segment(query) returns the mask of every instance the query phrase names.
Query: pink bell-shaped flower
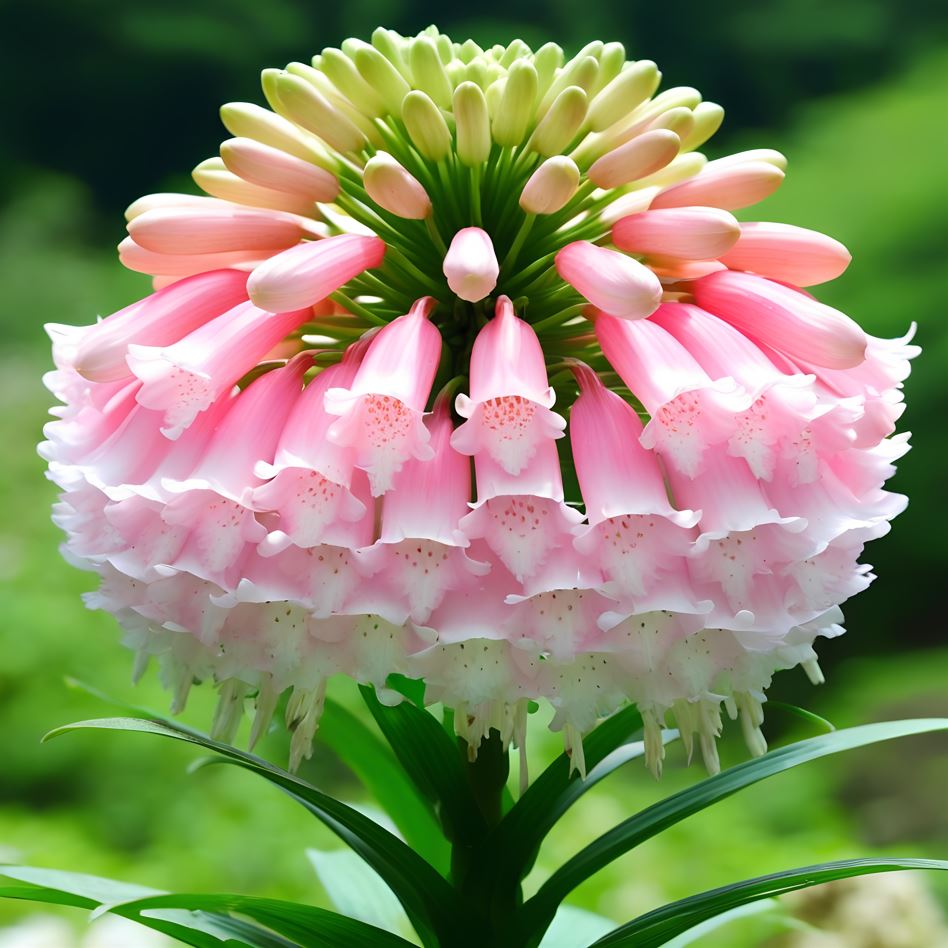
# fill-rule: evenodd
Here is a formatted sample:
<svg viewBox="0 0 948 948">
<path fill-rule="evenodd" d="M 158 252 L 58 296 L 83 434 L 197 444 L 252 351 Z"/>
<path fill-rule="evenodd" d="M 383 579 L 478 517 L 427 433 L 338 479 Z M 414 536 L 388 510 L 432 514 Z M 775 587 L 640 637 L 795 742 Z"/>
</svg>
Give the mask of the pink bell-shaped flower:
<svg viewBox="0 0 948 948">
<path fill-rule="evenodd" d="M 483 451 L 510 474 L 516 475 L 526 466 L 542 442 L 561 437 L 566 424 L 562 416 L 550 411 L 556 397 L 549 385 L 542 348 L 533 329 L 515 315 L 511 301 L 505 296 L 497 300 L 494 318 L 479 332 L 472 349 L 470 373 L 471 385 L 470 395 L 458 394 L 455 410 L 466 420 L 452 436 L 452 446 L 463 454 L 475 456 Z"/>
</svg>

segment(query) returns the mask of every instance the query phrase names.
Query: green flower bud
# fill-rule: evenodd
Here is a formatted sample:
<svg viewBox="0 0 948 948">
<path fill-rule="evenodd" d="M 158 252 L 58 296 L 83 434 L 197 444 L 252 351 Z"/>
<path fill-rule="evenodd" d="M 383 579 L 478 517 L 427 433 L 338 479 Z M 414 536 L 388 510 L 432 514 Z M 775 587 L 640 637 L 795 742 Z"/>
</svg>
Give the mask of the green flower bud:
<svg viewBox="0 0 948 948">
<path fill-rule="evenodd" d="M 461 162 L 469 166 L 480 164 L 488 159 L 491 147 L 490 123 L 487 104 L 484 94 L 479 86 L 472 82 L 464 82 L 455 89 L 453 104 L 457 136 L 457 153 Z"/>
<path fill-rule="evenodd" d="M 407 95 L 402 104 L 402 117 L 412 141 L 422 156 L 431 161 L 440 161 L 447 157 L 452 147 L 452 137 L 444 117 L 430 97 L 422 91 L 414 90 Z"/>
<path fill-rule="evenodd" d="M 402 101 L 410 90 L 410 85 L 391 61 L 373 47 L 365 46 L 358 49 L 355 54 L 355 64 L 358 71 L 367 84 L 377 92 L 382 99 L 387 111 L 396 115 L 400 113 Z"/>
<path fill-rule="evenodd" d="M 438 106 L 445 109 L 450 108 L 452 99 L 452 88 L 447 76 L 435 41 L 425 36 L 418 38 L 412 43 L 410 53 L 410 62 L 413 79 L 413 85 L 427 93 Z"/>
<path fill-rule="evenodd" d="M 279 149 L 331 171 L 336 171 L 336 162 L 321 145 L 319 141 L 284 118 L 257 105 L 249 103 L 228 103 L 221 107 L 220 114 L 223 125 L 235 137 L 248 138 Z"/>
<path fill-rule="evenodd" d="M 580 176 L 579 169 L 570 158 L 560 155 L 547 159 L 537 168 L 525 185 L 519 201 L 521 208 L 526 212 L 532 214 L 550 214 L 561 210 L 575 194 L 579 184 Z"/>
<path fill-rule="evenodd" d="M 590 104 L 588 117 L 590 128 L 594 131 L 602 131 L 628 114 L 633 109 L 652 95 L 659 84 L 660 76 L 655 62 L 644 60 L 636 63 L 621 72 L 596 94 Z"/>
<path fill-rule="evenodd" d="M 683 139 L 682 149 L 687 151 L 697 149 L 713 136 L 722 124 L 724 116 L 724 110 L 721 106 L 711 102 L 701 102 L 693 110 L 694 123 L 691 132 Z"/>
<path fill-rule="evenodd" d="M 332 148 L 342 153 L 357 152 L 363 149 L 367 143 L 364 134 L 330 102 L 306 80 L 290 73 L 285 73 L 276 80 L 276 93 L 279 98 L 280 113 L 294 122 L 315 133 Z"/>
<path fill-rule="evenodd" d="M 542 155 L 549 156 L 562 153 L 569 145 L 581 127 L 586 117 L 587 107 L 587 97 L 584 90 L 576 86 L 570 86 L 563 90 L 557 97 L 538 125 L 530 141 L 531 147 Z"/>
<path fill-rule="evenodd" d="M 360 74 L 352 60 L 340 50 L 331 48 L 323 51 L 320 60 L 320 68 L 342 94 L 350 100 L 352 104 L 367 116 L 376 117 L 385 113 L 385 103 L 376 91 Z"/>
<path fill-rule="evenodd" d="M 493 117 L 492 134 L 495 141 L 502 146 L 508 147 L 518 145 L 522 142 L 534 117 L 538 83 L 537 74 L 534 66 L 526 60 L 517 60 L 509 71 L 499 106 Z"/>
</svg>

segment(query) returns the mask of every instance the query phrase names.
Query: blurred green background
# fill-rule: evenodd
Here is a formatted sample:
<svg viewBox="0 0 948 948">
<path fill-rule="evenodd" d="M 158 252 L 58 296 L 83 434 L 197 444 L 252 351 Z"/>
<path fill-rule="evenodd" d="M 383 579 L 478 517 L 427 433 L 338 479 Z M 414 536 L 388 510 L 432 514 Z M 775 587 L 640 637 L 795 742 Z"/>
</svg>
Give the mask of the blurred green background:
<svg viewBox="0 0 948 948">
<path fill-rule="evenodd" d="M 554 41 L 573 51 L 591 38 L 623 41 L 631 58 L 655 58 L 668 85 L 694 85 L 729 113 L 709 152 L 776 146 L 790 157 L 789 179 L 753 216 L 818 228 L 848 243 L 855 260 L 846 276 L 818 293 L 878 335 L 900 335 L 915 321 L 924 351 L 907 386 L 913 446 L 892 486 L 911 495 L 909 511 L 867 553 L 881 580 L 846 608 L 849 634 L 821 647 L 829 685 L 815 691 L 794 671 L 777 677 L 771 697 L 809 707 L 840 725 L 905 716 L 948 714 L 948 654 L 943 606 L 947 566 L 948 405 L 948 174 L 948 7 L 939 2 L 879 0 L 749 0 L 723 5 L 684 0 L 631 4 L 610 0 L 498 0 L 447 10 L 421 0 L 352 0 L 344 4 L 241 0 L 4 0 L 0 66 L 5 94 L 0 142 L 0 419 L 3 451 L 0 552 L 0 861 L 21 860 L 180 889 L 232 890 L 325 902 L 302 850 L 336 845 L 320 827 L 249 775 L 235 772 L 184 773 L 192 753 L 147 738 L 81 734 L 40 747 L 39 736 L 59 723 L 103 714 L 102 704 L 62 683 L 69 674 L 127 700 L 160 708 L 166 701 L 153 674 L 134 690 L 128 681 L 131 663 L 109 618 L 85 611 L 78 597 L 91 580 L 61 562 L 48 510 L 54 494 L 35 452 L 49 400 L 39 380 L 49 362 L 43 322 L 86 323 L 148 292 L 145 278 L 122 270 L 115 258 L 125 204 L 151 190 L 191 189 L 187 172 L 223 138 L 215 110 L 225 100 L 261 101 L 257 73 L 384 25 L 410 33 L 434 21 L 456 39 Z M 719 805 L 624 858 L 577 893 L 575 902 L 621 921 L 661 902 L 743 877 L 829 858 L 878 853 L 943 857 L 948 853 L 948 756 L 943 738 L 915 738 L 811 765 Z M 634 765 L 593 791 L 551 840 L 535 878 L 625 813 L 700 776 L 675 753 L 661 786 Z M 945 883 L 930 879 L 873 891 L 873 906 L 894 918 L 933 918 L 927 934 L 902 924 L 844 936 L 832 946 L 934 948 L 948 939 L 931 898 L 948 905 Z M 771 911 L 701 940 L 700 946 L 820 945 L 801 923 Z M 356 780 L 328 751 L 318 749 L 306 776 L 350 800 L 362 799 Z M 848 895 L 842 888 L 827 902 L 797 902 L 795 915 L 833 926 Z M 776 743 L 801 734 L 795 718 L 774 708 L 766 728 Z M 198 692 L 186 720 L 206 726 L 213 696 Z M 35 908 L 0 904 L 0 930 Z M 538 763 L 555 749 L 538 730 L 532 751 Z M 282 760 L 280 740 L 274 737 L 264 753 Z M 743 751 L 727 739 L 724 757 L 735 760 Z"/>
</svg>

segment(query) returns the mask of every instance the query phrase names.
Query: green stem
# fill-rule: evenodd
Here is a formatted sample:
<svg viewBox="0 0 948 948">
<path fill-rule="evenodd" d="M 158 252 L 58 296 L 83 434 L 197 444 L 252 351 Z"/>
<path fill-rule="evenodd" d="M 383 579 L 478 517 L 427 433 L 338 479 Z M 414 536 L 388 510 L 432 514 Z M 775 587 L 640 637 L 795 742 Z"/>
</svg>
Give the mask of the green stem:
<svg viewBox="0 0 948 948">
<path fill-rule="evenodd" d="M 514 266 L 519 253 L 536 220 L 536 215 L 532 214 L 527 214 L 517 233 L 511 246 L 503 262 L 501 270 L 506 273 Z"/>
</svg>

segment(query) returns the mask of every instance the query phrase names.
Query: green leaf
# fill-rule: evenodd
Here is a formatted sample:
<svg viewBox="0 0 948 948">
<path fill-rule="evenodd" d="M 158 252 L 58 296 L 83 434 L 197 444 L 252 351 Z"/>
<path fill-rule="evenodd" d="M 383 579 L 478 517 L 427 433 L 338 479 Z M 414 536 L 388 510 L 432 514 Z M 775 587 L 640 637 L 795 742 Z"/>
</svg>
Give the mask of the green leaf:
<svg viewBox="0 0 948 948">
<path fill-rule="evenodd" d="M 402 766 L 420 792 L 437 807 L 447 838 L 456 842 L 481 842 L 485 838 L 488 828 L 473 794 L 457 742 L 451 738 L 434 716 L 407 700 L 393 706 L 382 705 L 372 686 L 362 685 L 360 689 L 366 704 Z"/>
<path fill-rule="evenodd" d="M 226 761 L 256 773 L 277 786 L 316 816 L 379 873 L 402 903 L 419 936 L 426 945 L 437 945 L 437 932 L 451 930 L 457 919 L 454 891 L 438 872 L 397 837 L 356 810 L 325 794 L 299 778 L 252 755 L 170 722 L 125 718 L 110 718 L 73 723 L 48 733 L 44 740 L 78 729 L 95 728 L 149 733 L 197 745 L 218 754 Z"/>
<path fill-rule="evenodd" d="M 912 869 L 948 870 L 948 861 L 919 859 L 854 859 L 795 869 L 747 880 L 705 892 L 662 906 L 615 930 L 594 943 L 590 948 L 656 948 L 705 920 L 751 902 L 835 880 L 874 873 Z"/>
<path fill-rule="evenodd" d="M 846 729 L 815 737 L 773 750 L 761 757 L 744 762 L 662 800 L 624 821 L 583 849 L 557 870 L 523 907 L 523 921 L 528 930 L 534 930 L 553 917 L 556 907 L 570 891 L 609 863 L 670 826 L 752 784 L 811 760 L 853 748 L 908 735 L 948 729 L 948 719 L 923 719 L 880 723 Z"/>
<path fill-rule="evenodd" d="M 793 704 L 775 700 L 768 698 L 766 702 L 767 709 L 777 709 L 782 710 L 800 718 L 815 726 L 819 732 L 832 732 L 837 729 L 830 721 L 806 709 Z"/>
<path fill-rule="evenodd" d="M 779 902 L 774 898 L 763 898 L 757 901 L 738 906 L 704 921 L 675 937 L 665 944 L 665 948 L 686 948 L 705 936 L 737 920 L 751 916 L 759 915 L 779 909 Z M 782 921 L 787 926 L 787 921 L 785 917 Z"/>
<path fill-rule="evenodd" d="M 342 914 L 397 934 L 408 932 L 410 925 L 409 921 L 396 897 L 378 874 L 354 853 L 348 850 L 325 851 L 309 848 L 307 855 L 334 907 Z"/>
<path fill-rule="evenodd" d="M 279 900 L 228 894 L 193 894 L 171 893 L 152 896 L 121 905 L 121 909 L 139 914 L 150 910 L 167 908 L 223 914 L 235 913 L 249 918 L 291 940 L 292 944 L 301 948 L 327 948 L 328 944 L 336 948 L 408 948 L 411 943 L 396 935 L 358 920 L 312 906 Z"/>
<path fill-rule="evenodd" d="M 387 813 L 410 846 L 443 874 L 447 873 L 450 862 L 450 848 L 431 805 L 418 791 L 389 749 L 359 718 L 337 702 L 327 700 L 317 735 L 318 740 L 333 750 L 356 775 L 382 809 Z"/>
<path fill-rule="evenodd" d="M 108 905 L 110 911 L 197 948 L 220 948 L 221 944 L 249 948 L 294 948 L 291 943 L 247 923 L 203 913 L 164 912 L 152 917 L 141 916 L 132 910 L 113 903 L 140 897 L 144 894 L 157 892 L 146 888 L 83 874 L 29 867 L 8 866 L 0 868 L 0 876 L 17 880 L 18 884 L 11 886 L 0 885 L 0 897 L 90 909 Z M 240 934 L 239 941 L 232 938 L 233 934 Z"/>
</svg>

